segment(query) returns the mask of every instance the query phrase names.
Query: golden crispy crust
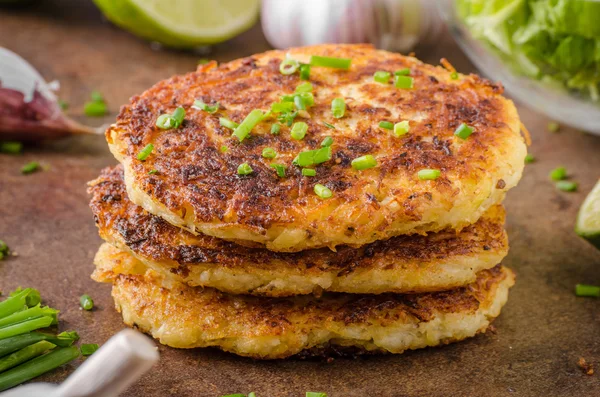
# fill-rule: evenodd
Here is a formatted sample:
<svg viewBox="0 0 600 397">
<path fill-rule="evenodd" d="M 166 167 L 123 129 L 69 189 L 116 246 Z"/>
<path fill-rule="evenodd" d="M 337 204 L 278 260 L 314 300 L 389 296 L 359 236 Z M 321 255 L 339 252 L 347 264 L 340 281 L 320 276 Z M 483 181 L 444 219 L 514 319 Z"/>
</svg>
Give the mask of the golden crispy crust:
<svg viewBox="0 0 600 397">
<path fill-rule="evenodd" d="M 458 233 L 452 230 L 428 235 L 399 236 L 357 248 L 339 246 L 336 253 L 326 248 L 292 253 L 279 253 L 257 248 L 248 248 L 205 235 L 194 235 L 178 228 L 136 206 L 128 199 L 122 176 L 122 166 L 104 169 L 100 177 L 90 183 L 91 207 L 102 238 L 121 249 L 127 250 L 148 266 L 176 280 L 195 286 L 207 286 L 231 293 L 249 293 L 257 295 L 278 296 L 318 293 L 323 290 L 354 293 L 419 292 L 442 290 L 474 282 L 477 271 L 493 267 L 501 261 L 508 251 L 508 241 L 503 227 L 505 214 L 501 206 L 492 207 L 476 224 L 467 227 Z"/>
<path fill-rule="evenodd" d="M 281 358 L 296 354 L 306 349 L 317 348 L 329 345 L 356 346 L 367 350 L 400 353 L 405 350 L 442 344 L 472 336 L 486 328 L 506 301 L 508 288 L 514 284 L 514 274 L 509 270 L 500 266 L 480 272 L 475 283 L 449 291 L 409 295 L 386 294 L 380 295 L 326 294 L 319 298 L 308 296 L 288 298 L 271 298 L 224 294 L 213 289 L 192 288 L 165 280 L 153 271 L 137 274 L 138 263 L 129 255 L 111 248 L 96 257 L 97 269 L 93 277 L 98 281 L 114 283 L 113 296 L 118 310 L 122 311 L 126 323 L 140 327 L 170 346 L 184 348 L 215 346 L 242 355 L 260 358 Z"/>
<path fill-rule="evenodd" d="M 445 69 L 424 64 L 414 58 L 377 50 L 365 45 L 322 45 L 288 50 L 293 57 L 306 62 L 312 54 L 353 58 L 350 71 L 313 67 L 310 80 L 314 87 L 315 106 L 309 109 L 310 119 L 302 119 L 310 128 L 302 141 L 291 139 L 288 127 L 283 127 L 280 135 L 269 134 L 272 118 L 261 122 L 241 145 L 229 130 L 219 125 L 219 117 L 227 117 L 239 123 L 253 109 L 267 110 L 281 95 L 292 93 L 301 82 L 297 74 L 286 76 L 279 73 L 279 65 L 286 52 L 272 51 L 217 66 L 213 64 L 202 66 L 195 72 L 160 82 L 122 108 L 116 123 L 105 133 L 112 151 L 125 166 L 126 178 L 131 200 L 171 222 L 190 230 L 230 240 L 263 245 L 274 251 L 297 251 L 308 248 L 346 244 L 361 245 L 396 235 L 437 231 L 449 227 L 458 229 L 474 222 L 491 206 L 500 202 L 506 191 L 516 185 L 521 175 L 526 148 L 519 131 L 519 119 L 513 104 L 502 96 L 502 87 L 473 75 L 453 80 Z M 290 164 L 299 151 L 318 148 L 324 136 L 333 136 L 333 159 L 316 167 L 316 178 L 303 177 L 299 168 Z M 392 71 L 410 67 L 415 89 L 401 89 L 373 82 L 372 75 L 377 70 Z M 186 108 L 186 117 L 181 128 L 164 131 L 157 128 L 154 123 L 160 114 L 172 112 L 177 105 Z M 381 120 L 395 121 L 410 120 L 410 132 L 399 138 L 389 131 L 378 127 Z M 378 167 L 357 172 L 350 165 L 352 159 L 367 154 L 377 157 Z M 333 119 L 330 108 L 331 99 L 344 96 L 348 107 L 345 118 Z M 207 103 L 220 102 L 220 110 L 214 114 L 190 108 L 197 97 Z M 316 183 L 327 185 L 335 194 L 330 200 L 321 200 L 312 192 Z M 417 171 L 427 168 L 442 170 L 436 181 L 419 181 Z M 476 130 L 466 141 L 452 135 L 462 122 L 472 126 Z M 155 150 L 144 163 L 135 158 L 147 143 L 154 143 Z M 288 165 L 287 178 L 278 178 L 269 164 L 274 162 Z M 252 175 L 237 176 L 237 166 L 247 161 L 255 171 Z M 272 146 L 279 155 L 273 160 L 261 158 L 261 150 Z M 220 151 L 222 144 L 230 148 L 225 154 Z M 336 129 L 328 129 L 323 122 L 334 124 Z M 155 168 L 159 174 L 148 175 Z"/>
</svg>

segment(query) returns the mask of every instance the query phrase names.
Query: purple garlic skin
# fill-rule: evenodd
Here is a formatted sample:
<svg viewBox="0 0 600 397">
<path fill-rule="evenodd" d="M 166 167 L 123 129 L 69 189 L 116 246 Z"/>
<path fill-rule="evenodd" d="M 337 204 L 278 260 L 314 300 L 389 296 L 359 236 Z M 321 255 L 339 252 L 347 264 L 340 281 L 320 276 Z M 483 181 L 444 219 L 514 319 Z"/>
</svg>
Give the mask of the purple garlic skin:
<svg viewBox="0 0 600 397">
<path fill-rule="evenodd" d="M 89 128 L 82 126 L 66 117 L 56 102 L 48 100 L 38 90 L 34 90 L 32 101 L 25 102 L 25 95 L 19 91 L 3 87 L 0 81 L 0 141 L 5 140 L 27 142 L 32 142 L 51 139 L 59 139 L 74 134 L 89 132 Z"/>
</svg>

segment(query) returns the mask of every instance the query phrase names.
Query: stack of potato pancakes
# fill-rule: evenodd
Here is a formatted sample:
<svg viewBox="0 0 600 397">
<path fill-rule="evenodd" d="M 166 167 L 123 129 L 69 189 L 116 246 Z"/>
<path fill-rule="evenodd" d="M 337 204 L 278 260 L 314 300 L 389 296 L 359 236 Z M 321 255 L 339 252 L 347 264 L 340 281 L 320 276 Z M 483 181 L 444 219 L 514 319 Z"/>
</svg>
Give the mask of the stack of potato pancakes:
<svg viewBox="0 0 600 397">
<path fill-rule="evenodd" d="M 485 331 L 507 300 L 515 275 L 499 264 L 508 251 L 502 198 L 521 179 L 526 149 L 514 103 L 501 96 L 503 87 L 476 76 L 457 74 L 448 63 L 445 68 L 427 65 L 414 58 L 378 50 L 366 45 L 321 45 L 260 54 L 219 65 L 215 61 L 199 67 L 196 72 L 162 81 L 122 107 L 116 123 L 105 132 L 111 151 L 121 164 L 104 170 L 89 186 L 91 206 L 101 236 L 105 241 L 96 256 L 94 280 L 113 283 L 112 296 L 126 323 L 147 332 L 168 346 L 182 348 L 214 346 L 241 355 L 264 359 L 335 352 L 399 352 L 461 340 Z"/>
</svg>

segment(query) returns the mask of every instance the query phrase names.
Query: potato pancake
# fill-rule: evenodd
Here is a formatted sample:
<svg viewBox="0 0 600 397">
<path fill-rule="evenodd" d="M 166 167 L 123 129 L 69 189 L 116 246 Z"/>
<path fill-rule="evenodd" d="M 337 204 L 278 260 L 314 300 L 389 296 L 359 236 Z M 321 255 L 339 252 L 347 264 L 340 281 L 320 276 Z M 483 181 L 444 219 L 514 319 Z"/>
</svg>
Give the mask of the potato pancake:
<svg viewBox="0 0 600 397">
<path fill-rule="evenodd" d="M 240 355 L 261 359 L 283 358 L 301 353 L 307 349 L 325 349 L 329 347 L 356 347 L 369 352 L 401 353 L 406 350 L 439 345 L 461 340 L 485 331 L 493 319 L 498 316 L 507 299 L 509 288 L 514 284 L 514 274 L 508 269 L 499 266 L 480 272 L 475 283 L 449 291 L 408 295 L 388 294 L 379 295 L 325 294 L 321 297 L 307 296 L 288 298 L 272 298 L 225 294 L 214 289 L 194 288 L 166 280 L 152 270 L 144 271 L 144 267 L 130 255 L 108 246 L 96 256 L 95 280 L 113 283 L 113 296 L 117 310 L 122 313 L 125 323 L 150 334 L 162 343 L 176 348 L 215 347 Z"/>
<path fill-rule="evenodd" d="M 503 259 L 509 249 L 504 226 L 504 209 L 500 206 L 493 206 L 476 223 L 459 231 L 449 230 L 427 235 L 399 236 L 369 244 L 359 248 L 340 246 L 333 252 L 327 248 L 308 250 L 296 253 L 279 253 L 260 248 L 249 248 L 205 235 L 195 235 L 174 226 L 134 204 L 127 197 L 121 166 L 105 169 L 99 178 L 90 183 L 91 207 L 102 238 L 114 246 L 133 255 L 146 266 L 169 278 L 194 286 L 212 287 L 228 293 L 273 296 L 288 296 L 314 293 L 318 295 L 322 291 L 377 294 L 387 292 L 404 293 L 443 290 L 468 284 L 475 280 L 477 272 L 493 267 Z"/>
<path fill-rule="evenodd" d="M 425 64 L 414 58 L 379 50 L 367 45 L 323 45 L 279 51 L 271 51 L 216 66 L 216 62 L 200 66 L 196 72 L 163 80 L 122 107 L 116 123 L 105 132 L 112 153 L 124 166 L 126 184 L 131 201 L 180 228 L 252 246 L 263 246 L 272 251 L 295 252 L 311 248 L 345 245 L 358 246 L 400 235 L 435 232 L 449 228 L 460 229 L 477 221 L 488 209 L 502 201 L 507 190 L 516 185 L 523 171 L 526 146 L 520 132 L 520 121 L 513 103 L 502 96 L 503 87 L 474 75 L 454 75 L 443 68 Z M 308 82 L 299 78 L 299 73 L 281 74 L 280 65 L 286 59 L 312 65 Z M 348 69 L 317 66 L 319 59 L 311 56 L 339 57 L 352 60 Z M 173 115 L 179 106 L 185 110 L 183 121 L 163 115 Z M 387 80 L 374 81 L 374 72 L 388 72 Z"/>
</svg>

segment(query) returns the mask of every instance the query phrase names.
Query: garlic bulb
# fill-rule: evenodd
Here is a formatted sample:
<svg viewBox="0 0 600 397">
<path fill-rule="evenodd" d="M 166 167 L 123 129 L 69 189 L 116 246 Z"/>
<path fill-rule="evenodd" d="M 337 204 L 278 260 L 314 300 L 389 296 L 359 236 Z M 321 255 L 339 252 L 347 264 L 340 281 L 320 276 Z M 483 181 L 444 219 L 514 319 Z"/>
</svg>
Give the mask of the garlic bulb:
<svg viewBox="0 0 600 397">
<path fill-rule="evenodd" d="M 436 9 L 435 0 L 262 0 L 262 29 L 270 44 L 277 48 L 283 48 L 328 43 L 371 43 L 380 48 L 393 51 L 408 52 L 418 43 L 425 44 L 434 42 L 445 27 Z"/>
</svg>

